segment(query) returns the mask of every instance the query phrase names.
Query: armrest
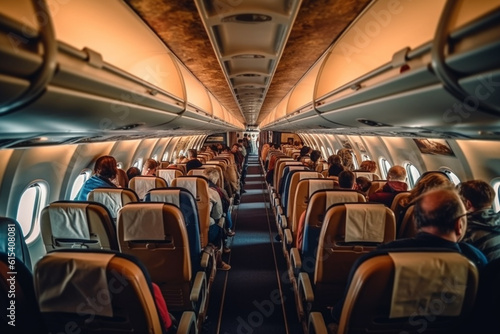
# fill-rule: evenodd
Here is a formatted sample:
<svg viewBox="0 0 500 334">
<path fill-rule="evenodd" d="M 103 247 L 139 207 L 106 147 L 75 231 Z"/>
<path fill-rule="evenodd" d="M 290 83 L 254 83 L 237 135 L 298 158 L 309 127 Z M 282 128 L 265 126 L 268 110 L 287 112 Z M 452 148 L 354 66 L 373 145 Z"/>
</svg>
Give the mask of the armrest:
<svg viewBox="0 0 500 334">
<path fill-rule="evenodd" d="M 298 284 L 299 296 L 302 295 L 305 301 L 308 302 L 313 302 L 314 300 L 314 294 L 310 280 L 309 275 L 304 272 L 300 272 L 299 275 Z"/>
<path fill-rule="evenodd" d="M 280 224 L 280 225 L 284 230 L 287 226 L 287 219 L 285 215 L 284 214 L 280 214 L 278 217 Z"/>
<path fill-rule="evenodd" d="M 201 267 L 205 269 L 209 266 L 211 258 L 214 258 L 214 250 L 213 246 L 209 245 L 208 245 L 202 250 L 201 263 Z"/>
<path fill-rule="evenodd" d="M 292 233 L 290 229 L 286 228 L 284 231 L 285 242 L 289 247 L 293 242 L 293 237 Z"/>
<path fill-rule="evenodd" d="M 326 334 L 328 333 L 327 328 L 322 315 L 320 312 L 311 312 L 309 316 L 308 323 L 308 331 L 309 333 L 322 334 Z"/>
<path fill-rule="evenodd" d="M 177 330 L 176 334 L 184 334 L 195 333 L 197 332 L 196 327 L 197 329 L 196 317 L 195 313 L 192 311 L 185 311 L 184 313 L 183 311 Z"/>
<path fill-rule="evenodd" d="M 207 281 L 205 273 L 200 271 L 196 273 L 195 279 L 192 286 L 190 296 L 190 301 L 197 306 L 195 309 L 198 313 L 203 313 L 203 315 L 207 305 L 206 303 L 208 291 L 207 288 Z"/>
<path fill-rule="evenodd" d="M 298 270 L 302 267 L 302 263 L 300 254 L 298 248 L 293 247 L 293 248 L 290 249 L 290 261 L 293 269 Z"/>
</svg>

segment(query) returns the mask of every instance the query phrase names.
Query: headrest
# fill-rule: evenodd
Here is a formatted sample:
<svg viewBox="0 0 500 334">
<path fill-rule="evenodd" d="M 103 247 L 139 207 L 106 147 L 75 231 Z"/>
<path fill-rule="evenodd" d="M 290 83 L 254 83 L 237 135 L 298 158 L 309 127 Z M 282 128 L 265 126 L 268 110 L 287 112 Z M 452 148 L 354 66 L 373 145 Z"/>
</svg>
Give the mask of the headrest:
<svg viewBox="0 0 500 334">
<path fill-rule="evenodd" d="M 302 180 L 308 178 L 316 178 L 318 177 L 318 173 L 316 172 L 300 172 L 299 175 L 299 179 Z"/>
<path fill-rule="evenodd" d="M 166 180 L 167 184 L 170 185 L 172 181 L 176 176 L 177 169 L 158 169 L 157 172 L 158 176 Z"/>
<path fill-rule="evenodd" d="M 150 202 L 161 202 L 170 203 L 175 205 L 180 208 L 180 190 L 178 189 L 164 189 L 160 190 L 150 191 Z"/>
<path fill-rule="evenodd" d="M 165 240 L 164 224 L 163 219 L 163 203 L 154 203 L 142 203 L 139 205 L 124 206 L 120 211 L 120 217 L 118 223 L 122 224 L 122 228 L 124 237 L 123 241 L 146 240 Z"/>
<path fill-rule="evenodd" d="M 156 182 L 155 177 L 145 176 L 143 177 L 134 177 L 133 179 L 135 183 L 135 190 L 138 196 L 141 200 L 143 200 L 147 192 L 152 189 L 156 187 Z"/>
<path fill-rule="evenodd" d="M 109 211 L 113 219 L 116 219 L 118 211 L 120 210 L 123 205 L 122 196 L 122 189 L 117 189 L 109 188 L 111 191 L 104 189 L 95 189 L 90 192 L 88 196 L 88 200 L 97 202 L 103 204 Z"/>
<path fill-rule="evenodd" d="M 86 210 L 90 203 L 82 203 L 75 202 L 71 203 L 54 203 L 49 206 L 48 211 L 49 211 L 50 223 L 52 234 L 55 238 L 68 239 L 82 239 L 89 240 L 90 238 L 89 226 Z"/>
<path fill-rule="evenodd" d="M 90 254 L 71 252 L 66 253 L 51 253 L 42 258 L 37 265 L 36 276 L 38 291 L 38 299 L 41 312 L 80 312 L 84 309 L 90 309 L 98 315 L 103 316 L 112 317 L 113 313 L 111 301 L 111 294 L 108 287 L 106 271 L 109 262 L 116 255 L 112 254 Z M 95 297 L 109 302 L 99 303 L 99 307 L 91 307 L 90 297 Z"/>
<path fill-rule="evenodd" d="M 331 205 L 339 203 L 358 202 L 358 193 L 354 191 L 332 191 L 326 193 L 325 208 L 325 212 Z"/>
<path fill-rule="evenodd" d="M 435 316 L 438 310 L 440 316 L 458 316 L 461 312 L 467 284 L 468 270 L 468 259 L 458 253 L 448 252 L 425 252 L 405 253 L 395 252 L 389 254 L 393 261 L 395 269 L 394 278 L 394 284 L 391 303 L 390 318 L 407 317 L 417 314 L 424 316 L 428 315 Z"/>
<path fill-rule="evenodd" d="M 373 181 L 373 173 L 367 172 L 354 172 L 355 176 L 358 177 L 364 177 L 371 181 Z"/>
<path fill-rule="evenodd" d="M 176 186 L 179 187 L 186 188 L 198 201 L 197 190 L 197 185 L 196 178 L 178 178 L 176 182 Z"/>
<path fill-rule="evenodd" d="M 386 207 L 382 204 L 345 204 L 346 210 L 345 242 L 363 241 L 366 242 L 383 242 L 384 237 L 386 214 Z"/>
<path fill-rule="evenodd" d="M 310 195 L 316 191 L 320 190 L 329 189 L 333 189 L 333 181 L 331 181 L 323 179 L 311 179 L 307 182 L 309 183 L 309 188 L 308 190 Z"/>
</svg>

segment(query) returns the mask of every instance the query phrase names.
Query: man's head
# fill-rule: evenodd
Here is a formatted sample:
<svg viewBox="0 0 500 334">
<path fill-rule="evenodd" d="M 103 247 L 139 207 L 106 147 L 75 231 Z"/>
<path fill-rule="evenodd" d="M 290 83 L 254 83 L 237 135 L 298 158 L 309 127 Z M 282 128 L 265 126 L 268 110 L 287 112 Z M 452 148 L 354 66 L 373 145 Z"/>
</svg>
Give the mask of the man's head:
<svg viewBox="0 0 500 334">
<path fill-rule="evenodd" d="M 355 177 L 354 173 L 348 170 L 345 170 L 339 173 L 338 180 L 340 188 L 347 189 L 353 189 L 355 182 Z"/>
<path fill-rule="evenodd" d="M 213 183 L 216 185 L 219 179 L 219 173 L 216 168 L 212 168 L 212 167 L 210 168 L 206 168 L 204 169 L 202 174 L 209 180 Z"/>
<path fill-rule="evenodd" d="M 158 164 L 156 160 L 152 159 L 147 159 L 143 166 L 142 170 L 141 175 L 146 176 L 153 176 L 156 174 L 156 170 L 158 166 Z"/>
<path fill-rule="evenodd" d="M 448 188 L 440 188 L 426 192 L 418 197 L 415 201 L 414 212 L 414 218 L 417 224 L 419 230 L 437 235 L 445 239 L 453 241 L 457 241 L 461 239 L 465 233 L 467 220 L 465 207 L 456 191 Z"/>
<path fill-rule="evenodd" d="M 387 180 L 390 181 L 396 181 L 405 182 L 407 174 L 405 168 L 401 166 L 397 165 L 395 165 L 390 168 L 387 174 Z"/>
<path fill-rule="evenodd" d="M 197 153 L 196 149 L 188 149 L 187 152 L 187 157 L 189 160 L 194 159 L 198 158 L 197 157 Z"/>
<path fill-rule="evenodd" d="M 460 183 L 457 188 L 460 195 L 463 201 L 468 212 L 473 212 L 478 210 L 491 208 L 493 202 L 495 197 L 495 191 L 488 183 L 481 180 L 471 180 Z"/>
</svg>

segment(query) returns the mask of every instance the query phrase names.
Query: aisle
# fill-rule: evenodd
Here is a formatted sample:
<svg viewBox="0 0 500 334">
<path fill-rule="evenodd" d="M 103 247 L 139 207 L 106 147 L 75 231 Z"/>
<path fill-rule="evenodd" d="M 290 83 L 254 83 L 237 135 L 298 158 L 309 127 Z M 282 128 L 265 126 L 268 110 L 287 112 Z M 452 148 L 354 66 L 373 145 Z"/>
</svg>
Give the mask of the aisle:
<svg viewBox="0 0 500 334">
<path fill-rule="evenodd" d="M 245 188 L 246 192 L 242 197 L 239 205 L 235 208 L 233 213 L 236 235 L 233 239 L 231 253 L 224 255 L 225 260 L 231 264 L 232 268 L 227 272 L 218 272 L 212 289 L 213 293 L 210 299 L 208 318 L 205 328 L 205 333 L 250 333 L 297 334 L 301 333 L 301 327 L 297 320 L 294 301 L 293 292 L 287 278 L 286 267 L 280 243 L 275 241 L 276 228 L 272 211 L 270 211 L 266 184 L 256 155 L 250 156 Z"/>
</svg>

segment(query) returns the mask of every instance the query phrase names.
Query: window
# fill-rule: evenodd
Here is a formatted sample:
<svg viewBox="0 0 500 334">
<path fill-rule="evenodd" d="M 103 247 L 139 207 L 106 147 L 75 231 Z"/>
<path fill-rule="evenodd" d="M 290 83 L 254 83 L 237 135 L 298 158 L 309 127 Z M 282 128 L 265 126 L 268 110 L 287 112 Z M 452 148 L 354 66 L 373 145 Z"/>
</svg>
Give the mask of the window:
<svg viewBox="0 0 500 334">
<path fill-rule="evenodd" d="M 454 185 L 458 185 L 461 182 L 457 175 L 450 169 L 446 167 L 441 167 L 439 170 L 445 173 L 448 177 L 454 184 Z"/>
<path fill-rule="evenodd" d="M 332 155 L 333 153 L 331 148 L 329 147 L 327 147 L 328 155 L 328 157 Z"/>
<path fill-rule="evenodd" d="M 380 164 L 382 168 L 381 173 L 382 173 L 381 177 L 385 179 L 387 179 L 387 174 L 389 169 L 392 167 L 390 163 L 384 158 L 380 158 Z"/>
<path fill-rule="evenodd" d="M 362 154 L 362 161 L 366 161 L 371 160 L 369 156 L 366 154 Z"/>
<path fill-rule="evenodd" d="M 46 206 L 47 202 L 48 185 L 43 181 L 38 181 L 29 185 L 23 193 L 19 202 L 16 219 L 20 224 L 23 234 L 27 244 L 35 240 L 40 235 L 39 219 L 41 210 Z"/>
<path fill-rule="evenodd" d="M 140 158 L 138 159 L 133 163 L 133 167 L 135 167 L 141 169 L 142 169 L 143 160 L 144 159 Z"/>
<path fill-rule="evenodd" d="M 123 163 L 121 162 L 117 162 L 117 168 L 119 169 L 123 169 Z"/>
<path fill-rule="evenodd" d="M 156 161 L 157 161 L 158 155 L 156 154 L 152 156 L 152 159 Z"/>
<path fill-rule="evenodd" d="M 165 152 L 163 156 L 162 161 L 168 161 L 168 152 Z"/>
<path fill-rule="evenodd" d="M 417 168 L 412 164 L 410 163 L 406 163 L 405 168 L 407 173 L 407 177 L 410 189 L 413 188 L 416 182 L 420 176 L 421 175 Z"/>
<path fill-rule="evenodd" d="M 358 169 L 359 168 L 359 164 L 357 160 L 356 154 L 355 153 L 351 151 L 351 153 L 353 161 L 354 169 Z"/>
<path fill-rule="evenodd" d="M 86 181 L 91 177 L 92 171 L 89 169 L 84 169 L 78 176 L 75 180 L 73 184 L 71 192 L 70 199 L 73 200 L 75 199 L 78 193 L 85 182 Z"/>
<path fill-rule="evenodd" d="M 494 178 L 496 179 L 492 180 L 491 184 L 494 190 L 496 195 L 493 204 L 493 208 L 495 212 L 498 212 L 500 209 L 500 200 L 499 196 L 500 186 L 500 178 Z"/>
</svg>

